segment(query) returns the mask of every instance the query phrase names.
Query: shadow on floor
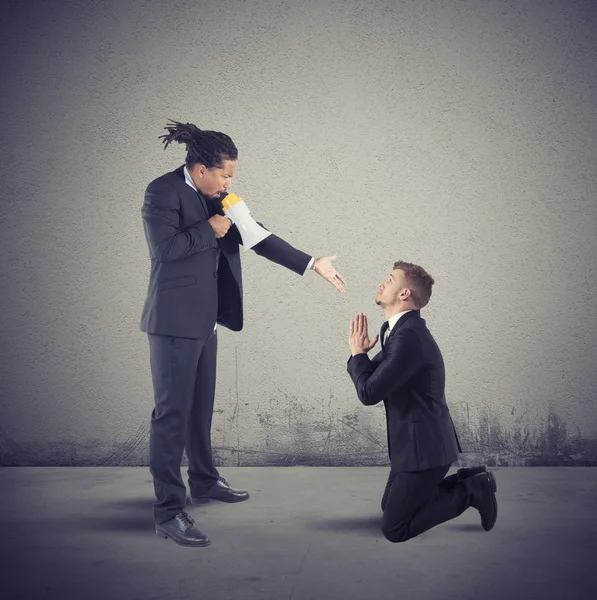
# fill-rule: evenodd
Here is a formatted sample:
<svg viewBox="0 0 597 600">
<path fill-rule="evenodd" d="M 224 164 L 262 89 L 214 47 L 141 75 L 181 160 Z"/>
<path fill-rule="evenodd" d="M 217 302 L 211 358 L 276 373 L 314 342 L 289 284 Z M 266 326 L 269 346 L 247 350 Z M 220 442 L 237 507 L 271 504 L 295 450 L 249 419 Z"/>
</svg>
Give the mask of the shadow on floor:
<svg viewBox="0 0 597 600">
<path fill-rule="evenodd" d="M 456 523 L 448 522 L 441 525 L 444 527 L 449 527 L 449 528 L 461 531 L 477 532 L 481 532 L 486 533 L 482 527 L 480 523 Z"/>
<path fill-rule="evenodd" d="M 103 502 L 100 509 L 93 512 L 86 521 L 85 526 L 95 530 L 114 531 L 149 531 L 155 533 L 155 527 L 153 517 L 154 496 L 137 496 L 126 498 L 115 498 L 109 501 Z M 191 505 L 189 499 L 184 509 L 193 518 L 198 518 L 205 510 L 196 510 L 200 508 L 205 509 L 205 503 L 198 506 Z"/>
<path fill-rule="evenodd" d="M 367 517 L 350 517 L 319 519 L 315 520 L 309 525 L 309 529 L 331 531 L 363 531 L 380 534 L 381 520 L 381 516 L 369 516 Z"/>
<path fill-rule="evenodd" d="M 85 524 L 81 523 L 80 527 L 100 531 L 125 532 L 140 532 L 155 533 L 155 526 L 151 509 L 142 511 L 113 511 L 96 515 L 91 518 L 85 520 Z"/>
<path fill-rule="evenodd" d="M 102 507 L 110 510 L 115 509 L 138 510 L 146 512 L 147 511 L 152 511 L 154 499 L 153 497 L 145 496 L 135 496 L 137 497 L 123 498 L 114 498 L 114 499 L 104 503 Z"/>
</svg>

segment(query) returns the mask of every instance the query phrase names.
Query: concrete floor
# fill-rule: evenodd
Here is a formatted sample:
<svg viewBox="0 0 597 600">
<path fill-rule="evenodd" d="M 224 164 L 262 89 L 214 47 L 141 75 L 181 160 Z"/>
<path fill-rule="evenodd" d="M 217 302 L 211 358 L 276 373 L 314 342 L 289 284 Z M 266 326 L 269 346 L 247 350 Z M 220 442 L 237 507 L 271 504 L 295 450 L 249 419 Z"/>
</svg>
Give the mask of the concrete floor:
<svg viewBox="0 0 597 600">
<path fill-rule="evenodd" d="M 251 500 L 235 505 L 214 502 L 187 510 L 213 541 L 208 548 L 186 548 L 155 536 L 151 510 L 153 489 L 147 468 L 72 468 L 0 467 L 1 588 L 2 600 L 54 599 L 65 600 L 162 600 L 185 599 L 216 600 L 324 600 L 405 600 L 582 599 L 597 598 L 597 468 L 494 468 L 498 484 L 499 518 L 493 531 L 484 532 L 474 509 L 403 544 L 387 543 L 379 529 L 381 495 L 388 468 L 260 467 L 220 468 L 221 474 L 235 487 L 251 490 Z"/>
</svg>

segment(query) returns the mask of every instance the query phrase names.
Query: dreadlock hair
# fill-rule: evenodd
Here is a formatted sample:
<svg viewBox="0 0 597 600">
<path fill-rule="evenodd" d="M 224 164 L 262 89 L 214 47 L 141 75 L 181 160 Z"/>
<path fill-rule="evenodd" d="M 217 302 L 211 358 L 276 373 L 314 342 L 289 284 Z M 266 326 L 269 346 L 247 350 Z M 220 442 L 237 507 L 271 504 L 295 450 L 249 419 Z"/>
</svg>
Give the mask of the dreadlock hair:
<svg viewBox="0 0 597 600">
<path fill-rule="evenodd" d="M 238 160 L 238 151 L 231 138 L 224 133 L 199 129 L 196 125 L 189 123 L 185 124 L 171 120 L 165 128 L 169 133 L 158 137 L 163 140 L 165 150 L 174 141 L 186 145 L 187 154 L 185 161 L 188 168 L 196 164 L 203 164 L 208 168 L 221 167 L 224 160 Z"/>
<path fill-rule="evenodd" d="M 434 283 L 434 279 L 420 266 L 410 263 L 402 261 L 398 261 L 394 263 L 394 269 L 398 269 L 403 271 L 405 275 L 405 280 L 411 291 L 411 298 L 418 309 L 422 308 L 427 305 L 432 293 L 432 287 Z"/>
</svg>

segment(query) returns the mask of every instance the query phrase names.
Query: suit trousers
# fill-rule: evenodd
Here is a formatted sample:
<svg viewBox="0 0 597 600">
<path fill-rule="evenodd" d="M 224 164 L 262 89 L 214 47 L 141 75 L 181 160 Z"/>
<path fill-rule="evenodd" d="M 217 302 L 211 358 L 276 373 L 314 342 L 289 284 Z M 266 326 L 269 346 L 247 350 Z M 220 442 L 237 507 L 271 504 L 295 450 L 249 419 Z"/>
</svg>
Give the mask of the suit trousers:
<svg viewBox="0 0 597 600">
<path fill-rule="evenodd" d="M 217 333 L 213 330 L 206 339 L 194 339 L 152 334 L 148 334 L 155 406 L 151 415 L 149 460 L 156 498 L 153 508 L 155 523 L 162 523 L 176 516 L 186 506 L 186 489 L 181 476 L 181 461 L 184 449 L 188 460 L 188 480 L 191 496 L 198 496 L 207 492 L 218 480 L 219 474 L 213 463 L 211 443 L 211 429 L 216 381 Z"/>
<path fill-rule="evenodd" d="M 445 477 L 450 468 L 450 464 L 426 470 L 411 472 L 399 472 L 391 471 L 382 499 L 382 533 L 390 542 L 403 542 L 416 536 L 439 524 L 457 517 L 470 506 L 470 494 L 467 488 L 455 474 Z"/>
</svg>

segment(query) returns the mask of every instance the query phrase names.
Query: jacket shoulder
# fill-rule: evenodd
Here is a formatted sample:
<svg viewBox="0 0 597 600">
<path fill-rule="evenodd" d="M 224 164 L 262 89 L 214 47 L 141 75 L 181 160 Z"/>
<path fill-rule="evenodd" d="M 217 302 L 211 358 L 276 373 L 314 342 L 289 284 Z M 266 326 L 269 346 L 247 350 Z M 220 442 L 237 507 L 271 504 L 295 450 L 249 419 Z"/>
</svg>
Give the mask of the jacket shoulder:
<svg viewBox="0 0 597 600">
<path fill-rule="evenodd" d="M 402 324 L 397 332 L 397 336 L 402 340 L 402 342 L 416 347 L 423 348 L 426 344 L 430 336 L 430 333 L 423 318 L 419 317 L 414 317 L 407 320 Z"/>
<path fill-rule="evenodd" d="M 165 173 L 155 178 L 148 184 L 147 188 L 163 187 L 165 185 L 173 187 L 177 187 L 177 185 L 181 179 L 184 183 L 184 176 L 181 177 L 180 169 Z"/>
<path fill-rule="evenodd" d="M 419 316 L 414 315 L 407 319 L 400 325 L 399 330 L 404 331 L 408 331 L 417 332 L 426 331 L 427 329 L 425 320 Z"/>
</svg>

